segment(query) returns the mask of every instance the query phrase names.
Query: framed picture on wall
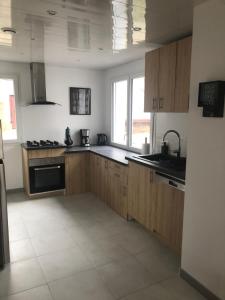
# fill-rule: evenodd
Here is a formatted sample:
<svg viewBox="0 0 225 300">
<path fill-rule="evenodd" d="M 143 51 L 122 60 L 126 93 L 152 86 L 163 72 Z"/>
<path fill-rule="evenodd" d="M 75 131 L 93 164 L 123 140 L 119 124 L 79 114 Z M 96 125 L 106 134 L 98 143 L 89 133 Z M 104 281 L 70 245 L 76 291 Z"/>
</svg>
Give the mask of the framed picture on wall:
<svg viewBox="0 0 225 300">
<path fill-rule="evenodd" d="M 91 115 L 91 89 L 89 88 L 74 87 L 70 87 L 70 114 L 73 115 Z"/>
</svg>

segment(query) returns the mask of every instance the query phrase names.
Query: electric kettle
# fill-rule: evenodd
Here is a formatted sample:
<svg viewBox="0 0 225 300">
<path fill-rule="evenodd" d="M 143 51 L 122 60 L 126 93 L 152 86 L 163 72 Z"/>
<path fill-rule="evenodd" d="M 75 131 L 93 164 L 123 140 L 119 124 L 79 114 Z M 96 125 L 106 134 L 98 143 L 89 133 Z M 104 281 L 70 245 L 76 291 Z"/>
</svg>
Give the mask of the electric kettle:
<svg viewBox="0 0 225 300">
<path fill-rule="evenodd" d="M 100 133 L 98 134 L 97 135 L 97 144 L 100 145 L 106 145 L 107 143 L 107 135 L 105 134 Z"/>
</svg>

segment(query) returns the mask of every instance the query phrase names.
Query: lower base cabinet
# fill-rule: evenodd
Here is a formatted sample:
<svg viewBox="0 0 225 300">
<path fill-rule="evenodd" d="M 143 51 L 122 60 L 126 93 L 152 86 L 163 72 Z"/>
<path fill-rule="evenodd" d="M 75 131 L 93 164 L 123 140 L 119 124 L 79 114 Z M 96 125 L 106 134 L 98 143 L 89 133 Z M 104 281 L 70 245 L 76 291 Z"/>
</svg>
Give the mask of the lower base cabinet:
<svg viewBox="0 0 225 300">
<path fill-rule="evenodd" d="M 127 167 L 111 161 L 109 161 L 109 168 L 108 166 L 109 174 L 108 188 L 109 196 L 109 206 L 118 213 L 118 214 L 127 219 L 128 205 L 127 200 L 128 202 L 128 188 Z"/>
<path fill-rule="evenodd" d="M 154 174 L 153 170 L 149 168 L 133 162 L 129 162 L 128 171 L 128 181 L 129 185 L 128 194 L 128 216 L 133 218 L 148 229 L 152 230 L 153 206 L 153 202 L 155 195 L 155 191 Z"/>
<path fill-rule="evenodd" d="M 69 195 L 84 193 L 90 191 L 90 182 L 89 178 L 90 176 L 89 172 L 90 154 L 88 153 L 76 153 L 74 154 L 66 154 L 65 159 L 65 174 L 66 190 L 66 194 Z"/>
<path fill-rule="evenodd" d="M 184 196 L 184 192 L 178 190 L 166 184 L 156 182 L 154 176 L 154 170 L 139 164 L 131 162 L 129 162 L 129 175 L 128 198 L 128 215 L 133 218 L 145 227 L 150 230 L 169 247 L 178 254 L 181 253 L 183 222 Z"/>
<path fill-rule="evenodd" d="M 153 212 L 153 222 L 152 226 L 153 232 L 173 250 L 180 255 L 181 251 L 182 242 L 183 222 L 184 200 L 184 192 L 178 190 L 171 186 L 161 183 L 157 185 L 156 193 L 156 197 L 154 201 Z"/>
<path fill-rule="evenodd" d="M 91 192 L 95 194 L 121 216 L 126 219 L 129 217 L 133 218 L 153 233 L 169 247 L 177 253 L 181 253 L 183 222 L 184 198 L 184 193 L 171 186 L 161 183 L 156 182 L 154 170 L 148 167 L 132 162 L 127 166 L 115 162 L 108 159 L 92 153 L 76 153 L 74 154 L 69 154 L 65 156 L 66 172 L 66 191 L 67 195 Z"/>
<path fill-rule="evenodd" d="M 95 154 L 90 153 L 90 158 L 90 183 L 91 191 L 95 194 L 115 211 L 120 215 L 125 218 L 127 218 L 127 167 Z"/>
</svg>

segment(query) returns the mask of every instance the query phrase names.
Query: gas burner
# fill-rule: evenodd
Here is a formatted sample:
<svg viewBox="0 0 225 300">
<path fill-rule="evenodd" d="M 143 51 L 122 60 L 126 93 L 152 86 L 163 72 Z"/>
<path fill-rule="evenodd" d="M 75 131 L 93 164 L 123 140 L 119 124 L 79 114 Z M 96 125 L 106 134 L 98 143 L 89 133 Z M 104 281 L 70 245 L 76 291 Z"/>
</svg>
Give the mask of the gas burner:
<svg viewBox="0 0 225 300">
<path fill-rule="evenodd" d="M 45 148 L 45 147 L 49 148 L 50 147 L 54 148 L 55 147 L 60 146 L 59 142 L 58 141 L 42 140 L 41 140 L 38 142 L 34 140 L 35 141 L 28 141 L 26 142 L 27 146 L 28 147 L 41 148 Z"/>
</svg>

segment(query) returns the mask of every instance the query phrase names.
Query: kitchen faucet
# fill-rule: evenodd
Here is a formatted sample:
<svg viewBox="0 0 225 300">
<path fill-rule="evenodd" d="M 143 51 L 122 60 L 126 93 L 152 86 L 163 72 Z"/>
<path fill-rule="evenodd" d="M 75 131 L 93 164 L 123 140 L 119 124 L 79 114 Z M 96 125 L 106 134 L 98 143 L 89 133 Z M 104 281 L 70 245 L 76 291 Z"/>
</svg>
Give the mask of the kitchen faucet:
<svg viewBox="0 0 225 300">
<path fill-rule="evenodd" d="M 163 142 L 164 142 L 166 137 L 169 133 L 173 133 L 177 135 L 178 139 L 178 150 L 174 151 L 174 153 L 177 153 L 177 158 L 180 158 L 181 154 L 181 138 L 179 133 L 175 130 L 170 130 L 166 131 L 163 137 Z"/>
</svg>

